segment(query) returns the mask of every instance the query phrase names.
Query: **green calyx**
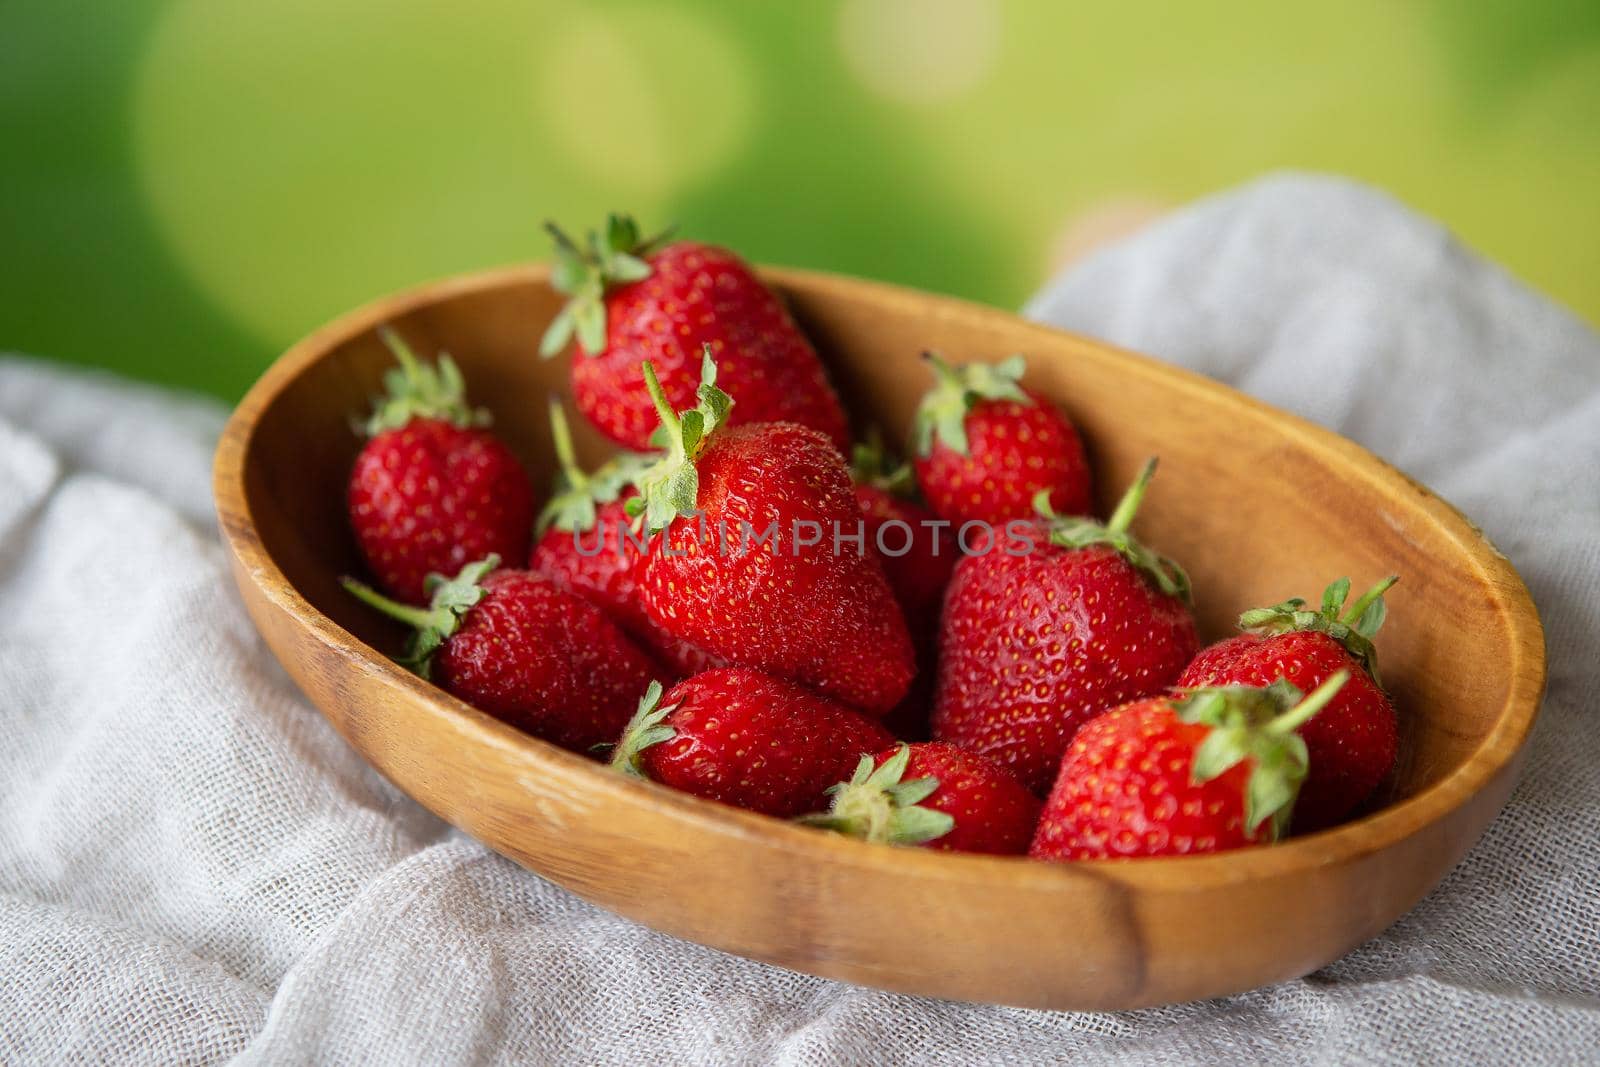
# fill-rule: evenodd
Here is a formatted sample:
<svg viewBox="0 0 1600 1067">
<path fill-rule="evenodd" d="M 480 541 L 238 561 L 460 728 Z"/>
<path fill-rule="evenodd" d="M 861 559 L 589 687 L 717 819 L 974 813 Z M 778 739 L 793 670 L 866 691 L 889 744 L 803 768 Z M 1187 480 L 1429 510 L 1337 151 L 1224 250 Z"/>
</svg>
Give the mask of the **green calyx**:
<svg viewBox="0 0 1600 1067">
<path fill-rule="evenodd" d="M 676 737 L 676 731 L 664 721 L 677 708 L 677 704 L 661 706 L 664 689 L 660 681 L 652 681 L 640 701 L 635 714 L 624 731 L 615 749 L 610 764 L 615 771 L 634 777 L 645 778 L 639 758 L 645 749 Z"/>
<path fill-rule="evenodd" d="M 863 754 L 850 780 L 831 786 L 827 791 L 833 798 L 829 812 L 806 815 L 795 820 L 801 824 L 830 830 L 875 843 L 902 845 L 919 845 L 943 836 L 955 827 L 955 819 L 950 814 L 919 805 L 939 789 L 940 781 L 932 776 L 903 781 L 911 750 L 902 743 L 893 756 L 875 769 L 873 756 Z"/>
<path fill-rule="evenodd" d="M 500 565 L 500 556 L 492 554 L 466 565 L 452 579 L 436 573 L 428 576 L 425 586 L 430 595 L 430 607 L 422 608 L 400 603 L 384 596 L 363 583 L 347 577 L 341 579 L 342 587 L 368 605 L 414 628 L 404 653 L 395 660 L 424 678 L 430 677 L 432 657 L 446 640 L 458 630 L 462 619 L 484 597 L 483 579 Z"/>
<path fill-rule="evenodd" d="M 433 366 L 421 363 L 404 339 L 386 325 L 378 330 L 380 336 L 396 357 L 399 365 L 384 374 L 384 395 L 374 402 L 374 411 L 363 427 L 367 435 L 374 436 L 386 430 L 399 429 L 416 417 L 440 419 L 463 428 L 487 426 L 491 420 L 487 410 L 472 407 L 466 402 L 464 380 L 458 367 L 448 354 L 442 352 Z"/>
<path fill-rule="evenodd" d="M 544 224 L 555 244 L 555 259 L 551 280 L 553 288 L 569 298 L 541 339 L 540 354 L 547 359 L 563 350 L 575 333 L 586 354 L 596 355 L 606 347 L 606 312 L 604 297 L 612 286 L 638 281 L 649 276 L 652 269 L 645 258 L 670 236 L 670 229 L 646 238 L 630 215 L 609 214 L 603 236 L 590 230 L 583 248 L 551 221 Z"/>
<path fill-rule="evenodd" d="M 911 465 L 903 461 L 896 462 L 888 453 L 883 443 L 881 434 L 875 426 L 868 431 L 865 440 L 853 446 L 851 468 L 855 483 L 874 487 L 896 496 L 909 498 L 915 495 L 916 487 Z"/>
<path fill-rule="evenodd" d="M 702 376 L 697 392 L 697 406 L 681 412 L 673 412 L 649 360 L 642 364 L 646 385 L 662 423 L 651 442 L 665 449 L 664 454 L 639 473 L 635 481 L 640 493 L 627 502 L 629 516 L 641 517 L 648 532 L 653 533 L 664 528 L 680 515 L 695 512 L 698 500 L 698 474 L 695 462 L 712 434 L 724 424 L 734 400 L 715 385 L 717 370 L 710 348 L 707 344 L 703 349 Z"/>
<path fill-rule="evenodd" d="M 1109 519 L 1104 524 L 1088 517 L 1057 515 L 1051 506 L 1049 489 L 1041 490 L 1034 498 L 1035 509 L 1044 521 L 1050 543 L 1070 549 L 1104 545 L 1113 549 L 1149 579 L 1164 595 L 1179 597 L 1187 603 L 1192 602 L 1192 590 L 1187 574 L 1177 562 L 1157 553 L 1133 537 L 1129 530 L 1157 466 L 1157 458 L 1151 457 L 1126 491 Z"/>
<path fill-rule="evenodd" d="M 565 413 L 559 399 L 552 397 L 549 403 L 549 420 L 558 466 L 550 499 L 537 518 L 535 533 L 542 536 L 550 527 L 570 532 L 587 531 L 597 521 L 598 505 L 613 502 L 654 461 L 654 457 L 628 452 L 617 453 L 591 472 L 585 472 L 578 463 Z"/>
<path fill-rule="evenodd" d="M 1268 687 L 1225 686 L 1192 690 L 1172 705 L 1181 722 L 1208 726 L 1210 731 L 1193 756 L 1190 780 L 1196 784 L 1214 779 L 1249 758 L 1252 762 L 1245 798 L 1245 833 L 1253 839 L 1263 821 L 1267 823 L 1268 841 L 1278 841 L 1288 830 L 1294 804 L 1309 767 L 1306 744 L 1296 731 L 1331 702 L 1349 678 L 1349 671 L 1340 670 L 1304 697 L 1296 687 L 1281 678 Z"/>
<path fill-rule="evenodd" d="M 1298 631 L 1319 631 L 1340 642 L 1363 667 L 1376 683 L 1381 685 L 1373 640 L 1385 621 L 1387 613 L 1383 595 L 1400 579 L 1392 574 L 1380 581 L 1346 607 L 1351 585 L 1349 578 L 1340 578 L 1325 588 L 1319 610 L 1308 610 L 1304 599 L 1293 598 L 1269 607 L 1248 610 L 1240 615 L 1238 624 L 1243 631 L 1264 634 L 1274 634 Z"/>
<path fill-rule="evenodd" d="M 934 373 L 936 383 L 922 398 L 913 420 L 912 439 L 917 455 L 927 457 L 937 441 L 963 456 L 970 451 L 964 422 L 968 413 L 980 400 L 1009 400 L 1025 404 L 1033 403 L 1018 384 L 1025 370 L 1025 359 L 1020 353 L 994 364 L 977 363 L 955 366 L 948 364 L 938 354 L 929 351 L 923 357 Z"/>
</svg>

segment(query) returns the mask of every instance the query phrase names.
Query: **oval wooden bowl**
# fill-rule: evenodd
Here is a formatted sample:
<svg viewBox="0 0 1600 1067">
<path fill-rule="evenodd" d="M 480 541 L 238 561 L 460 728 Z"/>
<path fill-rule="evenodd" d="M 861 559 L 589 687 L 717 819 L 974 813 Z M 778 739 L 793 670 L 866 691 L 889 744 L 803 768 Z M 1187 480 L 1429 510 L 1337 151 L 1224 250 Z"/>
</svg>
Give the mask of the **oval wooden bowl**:
<svg viewBox="0 0 1600 1067">
<path fill-rule="evenodd" d="M 986 308 L 874 283 L 794 270 L 765 271 L 821 350 L 856 418 L 901 436 L 928 377 L 917 356 L 932 347 L 959 361 L 1028 354 L 1028 384 L 1066 407 L 1090 442 L 1103 498 L 1123 486 L 1148 454 L 1163 462 L 1138 524 L 1141 536 L 1188 566 L 1204 632 L 1226 634 L 1240 609 L 1297 595 L 1314 599 L 1330 578 L 1349 574 L 1359 588 L 1392 571 L 1402 575 L 1380 643 L 1382 668 L 1403 718 L 1402 770 L 1377 811 L 1345 826 L 1271 847 L 1206 857 L 1061 865 L 870 846 L 631 781 L 492 720 L 388 661 L 400 632 L 340 591 L 337 576 L 361 571 L 343 510 L 344 483 L 359 444 L 348 419 L 365 410 L 390 360 L 373 327 L 393 322 L 422 354 L 446 348 L 462 365 L 475 400 L 493 409 L 497 427 L 542 482 L 551 465 L 545 396 L 566 391 L 566 363 L 537 359 L 538 338 L 559 305 L 541 268 L 515 268 L 441 282 L 361 308 L 296 345 L 266 373 L 234 413 L 217 452 L 214 493 L 245 606 L 278 659 L 336 728 L 402 791 L 489 846 L 597 904 L 671 934 L 797 970 L 915 994 L 1061 1009 L 1122 1009 L 1233 993 L 1313 971 L 1383 930 L 1425 895 L 1474 843 L 1511 791 L 1545 681 L 1542 631 L 1529 594 L 1509 563 L 1452 507 L 1354 444 L 1196 375 Z M 592 433 L 579 442 L 590 462 L 607 450 Z"/>
</svg>

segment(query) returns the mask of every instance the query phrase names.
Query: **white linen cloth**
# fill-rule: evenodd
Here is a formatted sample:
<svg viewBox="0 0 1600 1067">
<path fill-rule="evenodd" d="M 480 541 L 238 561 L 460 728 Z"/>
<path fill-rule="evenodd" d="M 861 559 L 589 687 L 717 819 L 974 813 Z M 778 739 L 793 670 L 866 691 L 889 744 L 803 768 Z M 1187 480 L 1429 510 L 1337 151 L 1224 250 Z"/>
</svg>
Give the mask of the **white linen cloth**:
<svg viewBox="0 0 1600 1067">
<path fill-rule="evenodd" d="M 1387 933 L 1310 978 L 1218 1001 L 1122 1014 L 1060 1014 L 922 1000 L 809 978 L 670 939 L 586 905 L 436 821 L 365 766 L 294 689 L 250 628 L 226 573 L 209 506 L 209 458 L 224 413 L 216 405 L 16 358 L 0 361 L 0 1063 L 290 1063 L 603 1062 L 840 1064 L 934 1062 L 1579 1062 L 1600 1049 L 1600 728 L 1594 695 L 1600 679 L 1600 338 L 1385 195 L 1342 180 L 1284 175 L 1197 204 L 1069 272 L 1029 305 L 1029 314 L 1190 366 L 1352 436 L 1442 492 L 1483 526 L 1529 581 L 1548 628 L 1551 685 L 1525 776 L 1507 810 L 1445 884 Z"/>
</svg>

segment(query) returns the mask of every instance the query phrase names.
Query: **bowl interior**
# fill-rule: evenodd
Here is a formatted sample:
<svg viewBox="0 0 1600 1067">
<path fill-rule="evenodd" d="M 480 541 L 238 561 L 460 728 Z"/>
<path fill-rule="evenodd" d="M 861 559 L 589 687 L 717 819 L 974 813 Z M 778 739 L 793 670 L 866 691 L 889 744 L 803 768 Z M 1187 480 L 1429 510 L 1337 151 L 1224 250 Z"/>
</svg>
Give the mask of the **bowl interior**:
<svg viewBox="0 0 1600 1067">
<path fill-rule="evenodd" d="M 1403 717 L 1402 765 L 1382 804 L 1418 793 L 1460 767 L 1491 731 L 1507 703 L 1512 674 L 1503 660 L 1514 641 L 1503 577 L 1487 573 L 1470 530 L 1440 501 L 1349 444 L 1194 376 L 990 311 L 888 287 L 778 270 L 768 275 L 818 346 L 860 429 L 876 422 L 890 440 L 901 440 L 928 377 L 918 355 L 932 347 L 954 360 L 996 360 L 1018 350 L 1029 356 L 1028 384 L 1058 402 L 1077 421 L 1091 450 L 1102 508 L 1115 498 L 1146 456 L 1159 454 L 1162 465 L 1136 525 L 1138 534 L 1189 569 L 1203 632 L 1212 638 L 1229 632 L 1240 610 L 1297 595 L 1315 601 L 1329 579 L 1348 574 L 1358 589 L 1391 572 L 1401 575 L 1379 645 L 1382 672 Z M 400 631 L 342 593 L 337 577 L 361 572 L 343 507 L 346 479 L 360 442 L 350 422 L 365 413 L 392 358 L 367 324 L 345 320 L 311 339 L 327 350 L 288 381 L 259 414 L 243 472 L 245 493 L 263 547 L 306 601 L 379 651 L 396 650 Z M 552 467 L 545 398 L 567 392 L 566 359 L 539 360 L 537 342 L 559 301 L 536 272 L 521 271 L 463 283 L 396 306 L 391 322 L 424 358 L 445 349 L 462 365 L 473 401 L 492 410 L 497 428 L 544 489 Z M 580 420 L 574 420 L 583 459 L 596 461 L 609 447 Z"/>
</svg>

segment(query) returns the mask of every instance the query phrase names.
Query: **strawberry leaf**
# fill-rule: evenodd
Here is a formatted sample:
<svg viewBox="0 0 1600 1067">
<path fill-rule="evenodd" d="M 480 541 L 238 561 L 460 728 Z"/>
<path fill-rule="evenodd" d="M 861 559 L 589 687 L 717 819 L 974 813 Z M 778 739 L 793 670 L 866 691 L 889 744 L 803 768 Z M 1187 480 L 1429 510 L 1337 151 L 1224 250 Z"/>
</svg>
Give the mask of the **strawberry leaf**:
<svg viewBox="0 0 1600 1067">
<path fill-rule="evenodd" d="M 547 358 L 555 355 L 565 349 L 573 334 L 575 326 L 574 306 L 569 302 L 554 318 L 541 339 L 540 350 L 541 357 Z"/>
<path fill-rule="evenodd" d="M 645 777 L 640 758 L 645 749 L 676 737 L 676 730 L 664 722 L 679 705 L 661 706 L 664 690 L 661 682 L 652 680 L 640 701 L 634 716 L 624 731 L 611 761 L 611 767 L 620 773 L 639 778 Z"/>
<path fill-rule="evenodd" d="M 630 215 L 612 213 L 607 220 L 603 239 L 591 230 L 584 248 L 551 221 L 544 224 L 554 243 L 554 263 L 551 275 L 551 286 L 570 299 L 548 328 L 540 344 L 540 355 L 550 358 L 564 349 L 575 334 L 585 353 L 593 357 L 605 350 L 607 316 L 605 298 L 610 288 L 646 279 L 653 271 L 646 257 L 668 238 L 671 228 L 646 239 Z"/>
<path fill-rule="evenodd" d="M 907 806 L 896 809 L 893 826 L 886 843 L 897 845 L 918 845 L 943 837 L 954 828 L 955 820 L 949 813 L 917 806 Z"/>
<path fill-rule="evenodd" d="M 572 303 L 575 329 L 579 343 L 587 354 L 592 356 L 603 351 L 606 346 L 606 309 L 602 300 L 596 299 L 579 298 Z"/>
<path fill-rule="evenodd" d="M 680 412 L 680 427 L 682 447 L 687 454 L 694 455 L 704 436 L 707 417 L 706 413 L 697 408 Z"/>
<path fill-rule="evenodd" d="M 648 263 L 638 257 L 620 252 L 611 259 L 609 276 L 615 284 L 625 284 L 641 280 L 648 277 L 653 272 Z"/>
<path fill-rule="evenodd" d="M 588 288 L 593 272 L 585 256 L 574 248 L 570 251 L 558 245 L 556 260 L 552 268 L 551 285 L 559 292 L 571 295 Z"/>
<path fill-rule="evenodd" d="M 1337 617 L 1348 597 L 1351 586 L 1349 577 L 1341 577 L 1326 587 L 1323 594 L 1322 613 L 1331 617 Z"/>
<path fill-rule="evenodd" d="M 640 230 L 635 220 L 628 214 L 612 213 L 607 216 L 606 235 L 606 249 L 613 254 L 628 254 L 640 243 Z"/>
<path fill-rule="evenodd" d="M 1191 780 L 1197 783 L 1208 781 L 1221 775 L 1245 759 L 1249 754 L 1247 730 L 1236 727 L 1219 725 L 1211 730 L 1195 752 L 1191 772 Z"/>
<path fill-rule="evenodd" d="M 829 811 L 803 816 L 796 820 L 801 824 L 829 830 L 871 842 L 898 845 L 917 845 L 942 837 L 955 827 L 955 819 L 951 814 L 919 805 L 939 789 L 939 779 L 931 776 L 902 781 L 910 756 L 910 747 L 902 743 L 893 754 L 875 769 L 873 756 L 863 755 L 850 779 L 832 787 L 827 791 L 833 798 Z"/>
<path fill-rule="evenodd" d="M 1366 606 L 1352 627 L 1355 633 L 1371 641 L 1383 625 L 1387 617 L 1387 608 L 1385 602 L 1381 595 Z"/>
<path fill-rule="evenodd" d="M 886 788 L 896 806 L 905 807 L 916 805 L 936 792 L 940 784 L 937 778 L 930 776 L 900 782 Z"/>
</svg>

